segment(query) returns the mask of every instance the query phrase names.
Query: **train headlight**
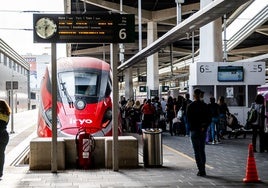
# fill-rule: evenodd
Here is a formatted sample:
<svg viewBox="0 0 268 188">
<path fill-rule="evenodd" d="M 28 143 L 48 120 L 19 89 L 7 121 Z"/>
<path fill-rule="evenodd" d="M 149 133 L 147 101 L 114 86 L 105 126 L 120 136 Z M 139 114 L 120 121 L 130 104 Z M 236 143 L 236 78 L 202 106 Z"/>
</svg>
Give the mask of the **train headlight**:
<svg viewBox="0 0 268 188">
<path fill-rule="evenodd" d="M 77 100 L 75 103 L 76 108 L 80 110 L 84 109 L 86 105 L 85 101 L 81 100 Z"/>
</svg>

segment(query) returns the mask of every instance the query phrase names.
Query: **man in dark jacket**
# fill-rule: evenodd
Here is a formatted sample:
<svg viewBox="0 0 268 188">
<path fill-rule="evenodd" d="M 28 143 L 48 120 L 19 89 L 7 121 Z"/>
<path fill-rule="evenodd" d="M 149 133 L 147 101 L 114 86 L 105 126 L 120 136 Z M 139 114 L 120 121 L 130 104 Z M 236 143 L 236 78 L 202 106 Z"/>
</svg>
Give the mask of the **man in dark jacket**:
<svg viewBox="0 0 268 188">
<path fill-rule="evenodd" d="M 189 105 L 186 112 L 189 125 L 190 131 L 191 140 L 194 152 L 196 163 L 199 171 L 198 171 L 197 175 L 200 176 L 206 176 L 205 166 L 206 160 L 205 148 L 206 136 L 207 129 L 209 125 L 211 118 L 211 117 L 207 104 L 200 100 L 200 99 L 202 92 L 200 89 L 195 89 L 194 92 L 194 101 L 191 103 Z"/>
</svg>

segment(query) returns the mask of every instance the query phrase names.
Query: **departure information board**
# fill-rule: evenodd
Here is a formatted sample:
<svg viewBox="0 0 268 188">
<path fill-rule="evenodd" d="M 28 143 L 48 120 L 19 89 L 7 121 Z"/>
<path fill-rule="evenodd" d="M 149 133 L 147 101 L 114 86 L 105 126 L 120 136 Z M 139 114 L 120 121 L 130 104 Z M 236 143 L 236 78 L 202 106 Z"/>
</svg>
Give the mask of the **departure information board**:
<svg viewBox="0 0 268 188">
<path fill-rule="evenodd" d="M 33 17 L 34 42 L 37 43 L 128 43 L 135 42 L 135 19 L 134 14 L 110 14 L 103 14 L 39 14 L 34 14 Z"/>
</svg>

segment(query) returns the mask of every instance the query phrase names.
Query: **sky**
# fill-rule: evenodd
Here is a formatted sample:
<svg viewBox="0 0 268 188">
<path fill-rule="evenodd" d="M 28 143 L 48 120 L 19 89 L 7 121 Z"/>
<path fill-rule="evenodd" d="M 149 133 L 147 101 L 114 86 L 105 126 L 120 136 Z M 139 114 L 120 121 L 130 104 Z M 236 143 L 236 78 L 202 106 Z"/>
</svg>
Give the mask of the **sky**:
<svg viewBox="0 0 268 188">
<path fill-rule="evenodd" d="M 33 43 L 33 31 L 27 31 L 24 29 L 33 29 L 33 19 L 32 13 L 27 12 L 27 13 L 21 11 L 43 11 L 39 13 L 46 14 L 46 13 L 57 14 L 64 14 L 64 0 L 14 0 L 10 1 L 4 0 L 0 0 L 1 4 L 0 11 L 0 38 L 3 40 L 20 55 L 26 55 L 30 53 L 34 55 L 41 55 L 45 53 L 51 54 L 51 43 Z M 57 44 L 57 57 L 62 57 L 66 56 L 65 49 L 65 44 Z"/>
</svg>

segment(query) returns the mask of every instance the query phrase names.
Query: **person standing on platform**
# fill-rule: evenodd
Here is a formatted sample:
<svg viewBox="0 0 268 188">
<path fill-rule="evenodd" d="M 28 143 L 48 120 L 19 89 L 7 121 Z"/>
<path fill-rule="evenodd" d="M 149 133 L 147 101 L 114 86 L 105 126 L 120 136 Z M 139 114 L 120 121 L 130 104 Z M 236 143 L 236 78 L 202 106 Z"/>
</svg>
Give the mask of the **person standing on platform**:
<svg viewBox="0 0 268 188">
<path fill-rule="evenodd" d="M 219 129 L 218 124 L 219 120 L 219 116 L 220 112 L 219 106 L 216 102 L 215 96 L 210 98 L 210 103 L 208 105 L 212 117 L 210 125 L 208 130 L 207 139 L 207 143 L 209 140 L 208 138 L 211 138 L 212 144 L 215 144 L 220 142 L 219 131 L 218 131 Z M 217 133 L 217 136 L 216 135 L 215 137 L 215 133 Z M 217 141 L 216 138 L 216 136 L 217 137 Z"/>
<path fill-rule="evenodd" d="M 162 98 L 161 103 L 160 101 L 162 109 L 162 113 L 164 116 L 165 118 L 166 111 L 166 107 L 167 101 L 166 103 L 165 98 Z"/>
<path fill-rule="evenodd" d="M 9 141 L 9 135 L 6 129 L 9 121 L 10 113 L 11 115 L 11 110 L 8 104 L 4 100 L 0 100 L 0 177 L 1 179 L 3 175 L 3 171 L 5 159 L 5 150 L 7 145 Z"/>
<path fill-rule="evenodd" d="M 260 152 L 264 152 L 265 145 L 267 145 L 267 143 L 264 143 L 264 139 L 265 131 L 264 132 L 265 124 L 265 117 L 264 97 L 260 94 L 258 94 L 255 99 L 255 101 L 256 102 L 252 103 L 251 108 L 254 108 L 257 112 L 257 118 L 256 122 L 252 122 L 251 124 L 252 130 L 252 139 L 253 151 L 256 152 L 257 152 L 256 145 L 257 141 L 257 137 L 259 134 L 259 150 Z"/>
<path fill-rule="evenodd" d="M 154 126 L 154 117 L 155 109 L 151 102 L 151 99 L 148 99 L 146 103 L 146 104 L 143 105 L 141 110 L 143 114 L 142 127 L 142 128 L 146 129 L 147 128 L 153 128 Z"/>
<path fill-rule="evenodd" d="M 206 176 L 205 163 L 206 165 L 206 156 L 205 151 L 206 135 L 207 129 L 210 123 L 211 117 L 208 106 L 205 102 L 201 101 L 201 97 L 202 91 L 199 89 L 195 89 L 193 94 L 194 100 L 193 102 L 189 104 L 186 113 L 189 125 L 190 131 L 190 136 L 194 152 L 194 154 L 198 170 L 197 176 Z"/>
<path fill-rule="evenodd" d="M 226 115 L 229 115 L 230 114 L 227 104 L 226 104 L 224 96 L 220 96 L 219 101 L 218 99 L 219 110 L 220 108 L 219 123 L 219 134 L 221 139 L 224 139 L 224 137 L 223 137 L 226 131 L 227 125 Z"/>
<path fill-rule="evenodd" d="M 190 133 L 189 126 L 186 114 L 185 112 L 186 112 L 188 105 L 193 101 L 191 100 L 190 99 L 190 94 L 188 93 L 186 93 L 185 97 L 186 99 L 183 103 L 182 107 L 182 111 L 184 112 L 183 116 L 183 120 L 185 125 L 185 136 L 189 137 Z"/>
<path fill-rule="evenodd" d="M 173 99 L 170 95 L 167 100 L 166 109 L 166 115 L 167 123 L 169 123 L 169 131 L 172 137 L 173 135 L 173 119 L 175 118 L 174 105 Z"/>
</svg>

